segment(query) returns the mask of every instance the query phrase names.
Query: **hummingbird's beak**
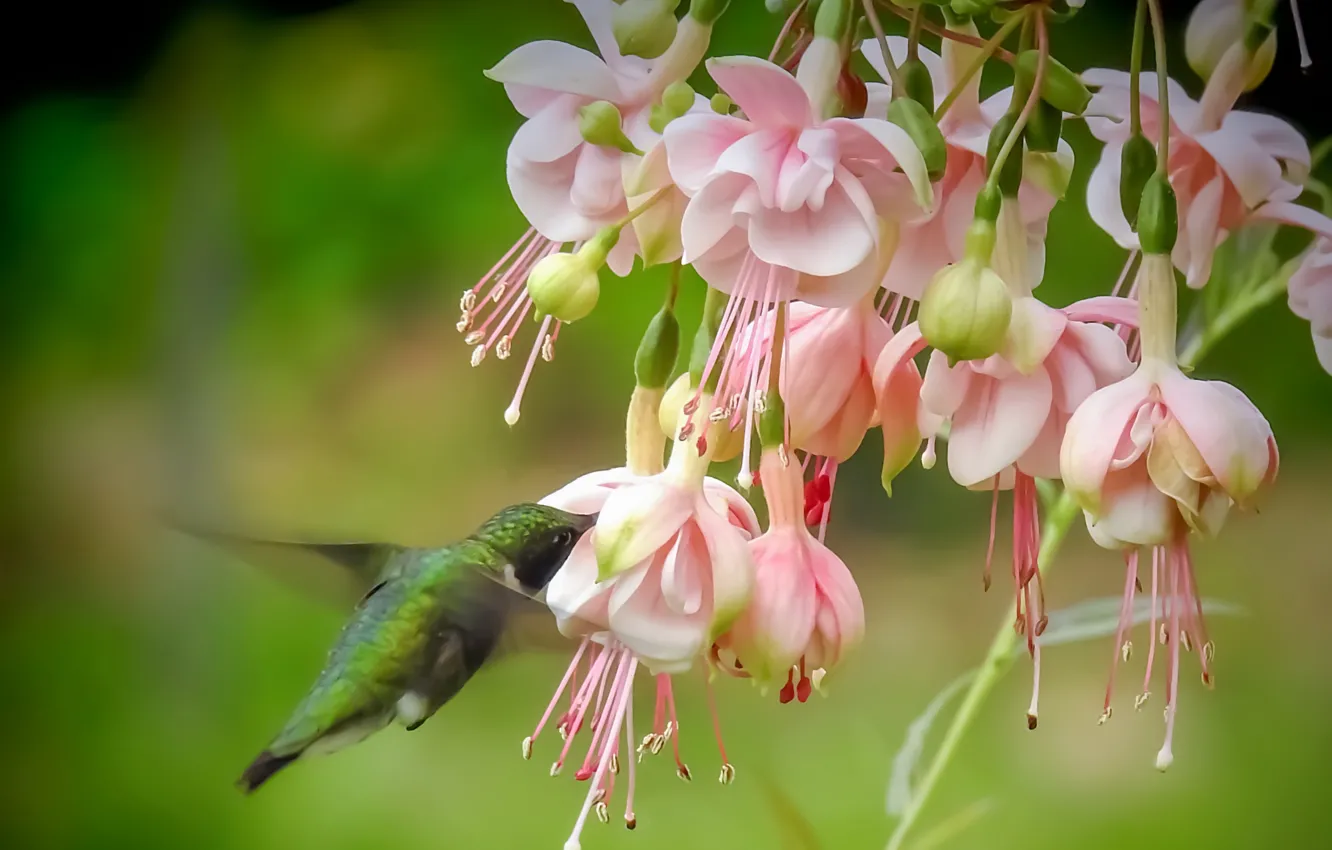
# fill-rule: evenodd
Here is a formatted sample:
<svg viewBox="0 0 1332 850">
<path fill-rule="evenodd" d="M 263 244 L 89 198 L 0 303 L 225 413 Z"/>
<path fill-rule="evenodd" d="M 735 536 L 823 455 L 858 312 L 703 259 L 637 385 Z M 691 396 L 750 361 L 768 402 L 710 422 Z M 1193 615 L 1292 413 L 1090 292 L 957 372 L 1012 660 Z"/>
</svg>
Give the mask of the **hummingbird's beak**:
<svg viewBox="0 0 1332 850">
<path fill-rule="evenodd" d="M 579 521 L 578 526 L 580 534 L 585 533 L 595 526 L 600 512 L 591 514 L 577 515 Z"/>
</svg>

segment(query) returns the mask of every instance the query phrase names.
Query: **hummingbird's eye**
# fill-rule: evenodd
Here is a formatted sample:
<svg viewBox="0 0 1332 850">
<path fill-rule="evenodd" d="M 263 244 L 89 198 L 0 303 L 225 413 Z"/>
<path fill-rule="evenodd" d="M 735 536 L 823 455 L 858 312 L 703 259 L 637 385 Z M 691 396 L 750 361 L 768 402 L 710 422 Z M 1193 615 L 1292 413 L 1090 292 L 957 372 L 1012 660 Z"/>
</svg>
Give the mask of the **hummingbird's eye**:
<svg viewBox="0 0 1332 850">
<path fill-rule="evenodd" d="M 569 546 L 573 541 L 573 533 L 569 530 L 565 529 L 558 532 L 555 537 L 555 545 L 562 548 Z"/>
</svg>

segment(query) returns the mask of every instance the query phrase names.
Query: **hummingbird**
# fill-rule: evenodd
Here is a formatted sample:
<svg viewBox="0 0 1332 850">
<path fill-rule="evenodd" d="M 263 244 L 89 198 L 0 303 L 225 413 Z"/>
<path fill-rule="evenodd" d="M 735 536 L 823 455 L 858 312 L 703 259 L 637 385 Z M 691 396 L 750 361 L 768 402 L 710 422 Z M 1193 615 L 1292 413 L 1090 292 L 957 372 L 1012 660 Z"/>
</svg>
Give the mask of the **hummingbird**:
<svg viewBox="0 0 1332 850">
<path fill-rule="evenodd" d="M 306 755 L 327 754 L 359 742 L 396 721 L 410 731 L 419 727 L 464 687 L 497 648 L 514 605 L 541 592 L 564 562 L 581 536 L 593 526 L 597 516 L 572 514 L 541 504 L 524 503 L 502 509 L 464 540 L 439 548 L 412 548 L 383 544 L 290 544 L 247 541 L 216 534 L 201 535 L 253 554 L 259 549 L 296 548 L 315 553 L 373 581 L 342 630 L 321 673 L 279 733 L 242 773 L 237 785 L 246 793 L 253 792 L 279 771 Z"/>
</svg>

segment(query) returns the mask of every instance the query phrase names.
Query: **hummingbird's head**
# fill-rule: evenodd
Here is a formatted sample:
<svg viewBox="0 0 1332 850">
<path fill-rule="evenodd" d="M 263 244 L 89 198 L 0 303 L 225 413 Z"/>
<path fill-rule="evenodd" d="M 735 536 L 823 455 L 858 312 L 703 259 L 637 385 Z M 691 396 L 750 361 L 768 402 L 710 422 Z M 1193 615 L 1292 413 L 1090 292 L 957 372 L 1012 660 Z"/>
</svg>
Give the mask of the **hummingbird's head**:
<svg viewBox="0 0 1332 850">
<path fill-rule="evenodd" d="M 503 509 L 484 524 L 476 535 L 505 557 L 513 568 L 514 576 L 527 591 L 534 593 L 544 588 L 565 561 L 580 538 L 595 525 L 597 515 L 578 515 L 542 504 L 524 503 Z"/>
</svg>

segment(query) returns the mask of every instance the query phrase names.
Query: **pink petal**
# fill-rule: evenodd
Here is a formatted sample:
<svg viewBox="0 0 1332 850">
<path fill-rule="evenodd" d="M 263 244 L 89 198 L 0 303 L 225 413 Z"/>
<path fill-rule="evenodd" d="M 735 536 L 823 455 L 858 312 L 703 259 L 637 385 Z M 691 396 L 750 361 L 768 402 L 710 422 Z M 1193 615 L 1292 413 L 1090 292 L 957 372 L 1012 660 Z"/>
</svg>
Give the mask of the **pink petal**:
<svg viewBox="0 0 1332 850">
<path fill-rule="evenodd" d="M 751 222 L 749 232 L 751 249 L 758 258 L 772 264 L 819 276 L 837 275 L 855 268 L 874 250 L 877 237 L 877 222 L 866 222 L 863 215 L 842 187 L 836 185 L 828 194 L 824 207 L 818 212 L 805 208 L 788 213 L 768 208 L 759 209 Z"/>
<path fill-rule="evenodd" d="M 838 663 L 847 650 L 860 643 L 864 636 L 865 620 L 863 600 L 853 577 L 842 560 L 824 545 L 811 537 L 809 544 L 814 578 L 822 603 L 817 620 L 818 629 L 822 633 L 825 650 L 831 657 L 811 659 L 811 664 L 828 667 Z"/>
<path fill-rule="evenodd" d="M 774 64 L 750 56 L 734 56 L 707 60 L 707 69 L 722 91 L 732 99 L 750 122 L 761 128 L 778 127 L 804 128 L 814 123 L 808 97 L 792 75 Z"/>
<path fill-rule="evenodd" d="M 1049 307 L 1033 297 L 1014 298 L 1012 317 L 1001 355 L 1020 373 L 1029 374 L 1036 370 L 1054 348 L 1063 334 L 1068 323 L 1068 319 L 1063 312 Z"/>
<path fill-rule="evenodd" d="M 615 77 L 603 60 L 591 52 L 562 42 L 544 40 L 521 45 L 484 74 L 489 78 L 505 84 L 515 107 L 524 114 L 545 104 L 544 92 L 573 94 L 592 100 L 620 101 L 624 97 Z"/>
<path fill-rule="evenodd" d="M 1045 362 L 1045 367 L 1050 372 L 1053 388 L 1053 403 L 1058 410 L 1070 415 L 1094 392 L 1100 387 L 1092 369 L 1076 346 L 1068 344 L 1059 344 Z"/>
<path fill-rule="evenodd" d="M 1072 322 L 1117 324 L 1137 328 L 1139 320 L 1139 309 L 1135 299 L 1113 296 L 1095 296 L 1072 303 L 1062 310 Z"/>
<path fill-rule="evenodd" d="M 1096 512 L 1100 504 L 1100 493 L 1122 437 L 1139 408 L 1146 402 L 1151 381 L 1136 371 L 1132 376 L 1096 391 L 1077 408 L 1066 427 L 1064 440 L 1061 449 L 1061 476 L 1066 486 L 1084 508 Z"/>
<path fill-rule="evenodd" d="M 673 610 L 682 614 L 690 615 L 699 612 L 704 596 L 704 577 L 699 565 L 706 563 L 707 551 L 696 525 L 692 523 L 684 523 L 664 561 L 661 579 L 661 590 L 666 603 Z"/>
<path fill-rule="evenodd" d="M 1332 219 L 1317 211 L 1291 202 L 1275 202 L 1262 205 L 1252 213 L 1254 219 L 1275 221 L 1306 229 L 1321 237 L 1332 239 Z"/>
<path fill-rule="evenodd" d="M 1063 433 L 1063 423 L 1066 417 L 1057 410 L 1052 410 L 1036 439 L 1016 462 L 1016 467 L 1025 474 L 1033 477 L 1055 480 L 1059 479 L 1059 456 Z"/>
<path fill-rule="evenodd" d="M 1224 382 L 1194 380 L 1174 371 L 1160 380 L 1163 399 L 1170 412 L 1180 423 L 1223 489 L 1238 503 L 1257 490 L 1267 477 L 1270 459 L 1268 443 L 1272 440 L 1272 429 L 1261 413 L 1241 391 Z"/>
<path fill-rule="evenodd" d="M 811 308 L 818 311 L 814 318 L 791 331 L 787 359 L 788 366 L 782 373 L 782 394 L 794 427 L 797 421 L 805 423 L 807 432 L 816 431 L 829 421 L 845 402 L 861 370 L 861 327 L 857 317 L 851 309 Z"/>
<path fill-rule="evenodd" d="M 810 537 L 802 528 L 776 528 L 750 543 L 750 552 L 755 565 L 755 585 L 749 607 L 732 629 L 732 638 L 745 669 L 759 681 L 782 680 L 804 652 L 814 628 L 817 605 L 817 592 L 813 575 L 805 562 L 806 554 L 803 538 Z"/>
<path fill-rule="evenodd" d="M 877 250 L 871 250 L 858 265 L 842 273 L 829 276 L 822 276 L 803 273 L 793 273 L 794 291 L 781 297 L 796 297 L 820 307 L 850 307 L 862 301 L 878 284 L 882 267 L 880 263 Z M 782 286 L 780 276 L 776 292 L 781 293 L 788 291 Z"/>
<path fill-rule="evenodd" d="M 1332 375 L 1332 337 L 1324 337 L 1315 335 L 1313 339 L 1315 352 L 1319 362 L 1323 369 L 1330 375 Z"/>
<path fill-rule="evenodd" d="M 728 485 L 713 478 L 706 478 L 704 485 L 704 496 L 709 506 L 725 519 L 747 539 L 757 537 L 762 531 L 755 513 L 748 500 L 740 493 Z"/>
<path fill-rule="evenodd" d="M 574 637 L 582 630 L 589 631 L 609 628 L 607 604 L 609 589 L 597 584 L 597 568 L 591 535 L 586 535 L 575 544 L 568 558 L 547 585 L 545 599 L 547 605 L 557 618 L 557 624 L 563 634 Z"/>
<path fill-rule="evenodd" d="M 743 175 L 725 175 L 707 182 L 702 189 L 690 199 L 681 221 L 681 239 L 683 250 L 683 262 L 691 264 L 718 244 L 734 226 L 735 208 L 740 197 L 751 185 Z"/>
<path fill-rule="evenodd" d="M 593 536 L 600 573 L 603 578 L 615 575 L 650 556 L 675 536 L 692 511 L 694 498 L 689 491 L 657 477 L 645 480 L 637 485 L 617 489 L 608 498 L 601 511 Z"/>
<path fill-rule="evenodd" d="M 1097 387 L 1102 387 L 1126 378 L 1134 371 L 1134 366 L 1128 355 L 1124 340 L 1112 329 L 1101 325 L 1072 322 L 1066 330 L 1062 343 L 1075 347 L 1095 375 Z"/>
<path fill-rule="evenodd" d="M 1145 460 L 1129 469 L 1113 473 L 1105 479 L 1103 507 L 1097 512 L 1087 511 L 1087 523 L 1090 534 L 1097 543 L 1107 548 L 1119 548 L 1126 545 L 1149 546 L 1167 543 L 1173 534 L 1173 521 L 1177 513 L 1174 503 L 1153 484 L 1147 475 Z"/>
<path fill-rule="evenodd" d="M 1195 140 L 1211 155 L 1234 186 L 1247 206 L 1254 207 L 1269 199 L 1282 183 L 1281 169 L 1277 161 L 1254 140 L 1241 132 L 1236 132 L 1223 126 L 1222 130 L 1198 135 Z"/>
<path fill-rule="evenodd" d="M 1004 380 L 986 379 L 973 380 L 966 399 L 953 416 L 948 446 L 948 462 L 950 473 L 956 482 L 963 486 L 971 486 L 995 475 L 1013 463 L 1028 450 L 1039 434 L 1051 410 L 1052 390 L 1050 380 L 1044 369 L 1038 369 L 1031 374 Z"/>
<path fill-rule="evenodd" d="M 741 615 L 749 601 L 753 590 L 754 568 L 745 537 L 742 533 L 700 500 L 695 516 L 707 549 L 711 567 L 713 610 L 709 633 L 712 639 L 718 638 Z"/>
<path fill-rule="evenodd" d="M 917 324 L 913 322 L 902 328 L 882 350 L 875 364 L 873 374 L 873 382 L 877 394 L 882 394 L 886 386 L 897 371 L 923 349 L 926 345 Z"/>
<path fill-rule="evenodd" d="M 512 162 L 507 167 L 508 184 L 515 203 L 524 216 L 544 238 L 559 242 L 581 241 L 593 237 L 601 226 L 600 222 L 591 220 L 575 206 L 570 195 L 570 189 L 575 178 L 578 155 L 576 151 L 556 162 L 545 164 L 528 163 L 516 164 Z"/>
<path fill-rule="evenodd" d="M 846 461 L 857 451 L 870 427 L 876 411 L 876 397 L 871 382 L 862 374 L 853 384 L 843 403 L 822 426 L 812 433 L 806 431 L 803 422 L 799 432 L 796 427 L 796 418 L 792 417 L 792 443 L 795 447 L 819 456 L 829 457 L 839 461 Z"/>
<path fill-rule="evenodd" d="M 940 417 L 947 419 L 954 415 L 965 399 L 974 373 L 970 366 L 964 362 L 950 367 L 946 356 L 938 350 L 931 352 L 920 394 L 920 401 L 926 409 Z"/>
<path fill-rule="evenodd" d="M 709 642 L 708 619 L 705 615 L 685 616 L 672 610 L 661 593 L 660 584 L 663 558 L 657 557 L 647 566 L 638 567 L 614 580 L 608 604 L 608 617 L 610 628 L 617 638 L 648 663 L 657 672 L 673 672 L 687 670 Z"/>
<path fill-rule="evenodd" d="M 885 120 L 866 118 L 858 119 L 834 118 L 824 122 L 823 126 L 835 132 L 842 146 L 842 161 L 856 159 L 878 163 L 883 169 L 891 171 L 895 165 L 905 174 L 914 189 L 919 206 L 928 211 L 933 208 L 933 191 L 922 154 L 905 130 Z"/>
<path fill-rule="evenodd" d="M 539 163 L 549 163 L 561 159 L 583 144 L 583 140 L 578 122 L 578 111 L 583 102 L 575 96 L 562 95 L 553 99 L 520 127 L 510 145 L 507 156 L 510 162 L 517 160 Z"/>
<path fill-rule="evenodd" d="M 700 190 L 712 173 L 719 159 L 726 150 L 752 132 L 752 126 L 744 120 L 731 116 L 724 116 L 709 112 L 686 115 L 669 123 L 663 137 L 670 173 L 676 184 L 689 196 Z"/>
<path fill-rule="evenodd" d="M 570 189 L 570 199 L 576 207 L 591 219 L 600 219 L 612 214 L 625 204 L 621 164 L 622 153 L 616 150 L 585 143 L 581 148 Z"/>
<path fill-rule="evenodd" d="M 799 156 L 799 151 L 794 149 L 796 138 L 789 129 L 768 129 L 751 133 L 726 149 L 715 165 L 714 174 L 732 173 L 745 175 L 753 180 L 759 202 L 764 207 L 775 207 L 778 203 L 778 184 L 784 162 L 793 154 Z"/>
<path fill-rule="evenodd" d="M 1216 247 L 1224 236 L 1224 232 L 1220 230 L 1220 218 L 1221 204 L 1224 191 L 1224 180 L 1220 175 L 1206 184 L 1191 201 L 1185 211 L 1186 215 L 1183 225 L 1182 241 L 1186 250 L 1187 264 L 1185 271 L 1187 284 L 1193 288 L 1200 288 L 1206 284 L 1210 276 L 1213 255 Z"/>
<path fill-rule="evenodd" d="M 937 215 L 923 223 L 902 225 L 897 246 L 882 284 L 885 289 L 918 301 L 935 273 L 956 259 L 948 249 L 944 232 L 943 215 Z"/>
<path fill-rule="evenodd" d="M 1288 122 L 1274 115 L 1238 110 L 1232 110 L 1223 118 L 1222 130 L 1237 132 L 1253 140 L 1267 155 L 1286 162 L 1293 178 L 1301 182 L 1307 177 L 1311 162 L 1311 153 L 1307 142 L 1302 134 Z"/>
</svg>

